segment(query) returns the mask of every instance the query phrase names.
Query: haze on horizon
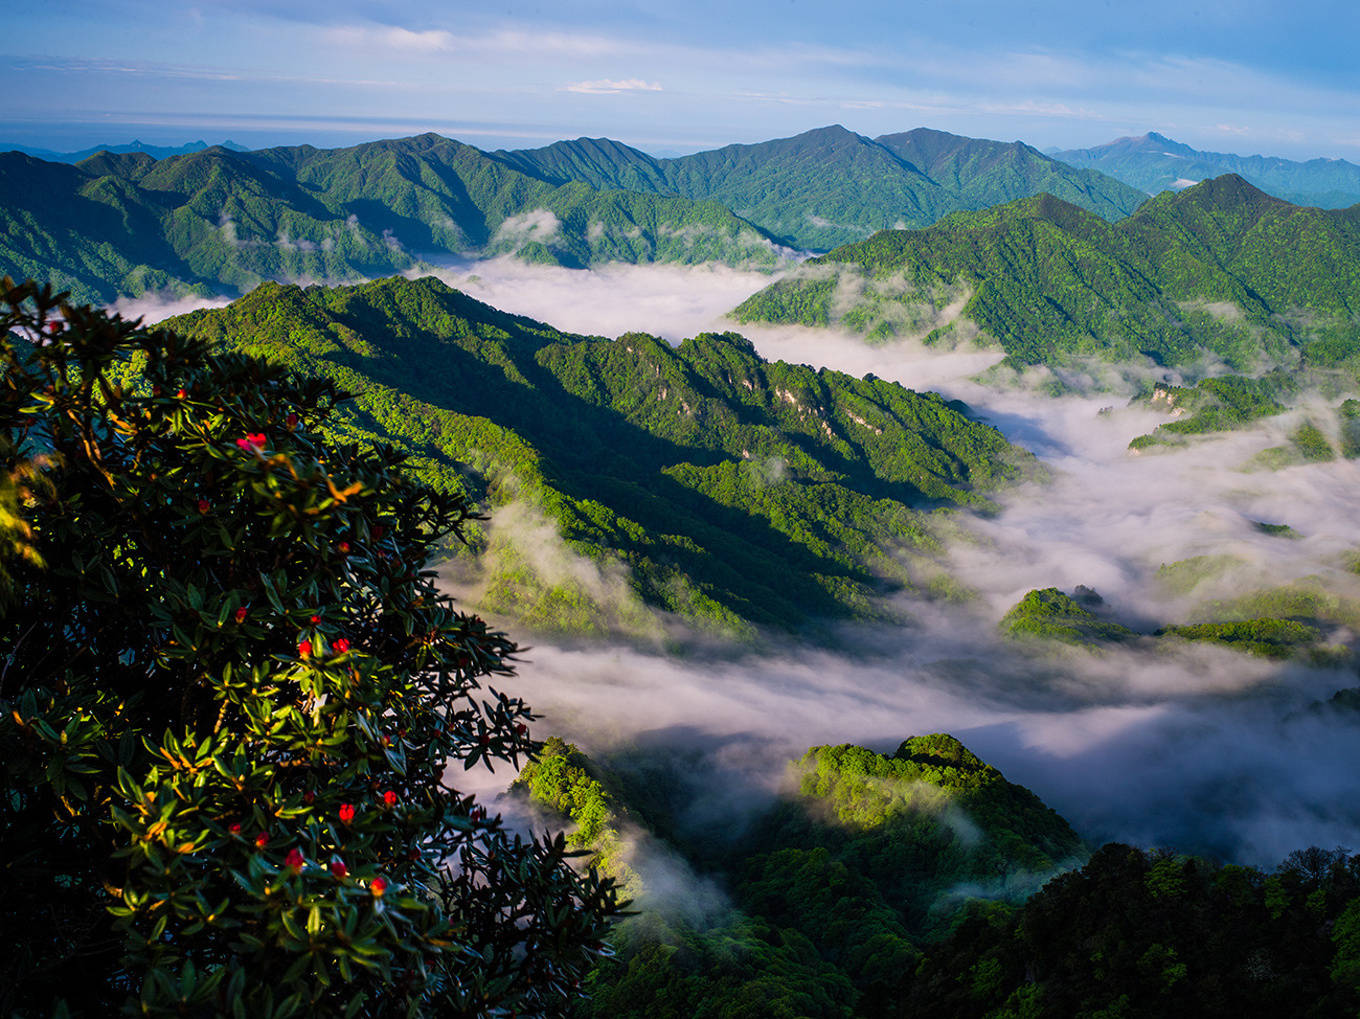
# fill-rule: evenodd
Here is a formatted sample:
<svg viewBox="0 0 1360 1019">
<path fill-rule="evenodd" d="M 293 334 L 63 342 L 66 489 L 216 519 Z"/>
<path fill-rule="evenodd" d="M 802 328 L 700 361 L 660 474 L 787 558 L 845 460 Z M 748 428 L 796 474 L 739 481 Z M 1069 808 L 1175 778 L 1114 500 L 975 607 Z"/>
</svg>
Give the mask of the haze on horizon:
<svg viewBox="0 0 1360 1019">
<path fill-rule="evenodd" d="M 250 147 L 305 143 L 335 146 L 432 130 L 484 148 L 530 147 L 580 135 L 613 137 L 660 156 L 785 136 L 835 122 L 868 136 L 925 126 L 975 137 L 1023 140 L 1038 147 L 1085 147 L 1154 130 L 1205 150 L 1360 160 L 1360 138 L 1351 115 L 1360 105 L 1360 87 L 1349 42 L 1360 28 L 1354 7 L 1318 0 L 1281 7 L 1254 0 L 1208 5 L 1154 3 L 1100 7 L 1064 0 L 1016 5 L 987 0 L 905 9 L 876 0 L 835 5 L 757 3 L 742 6 L 578 3 L 548 7 L 510 3 L 490 9 L 443 10 L 402 0 L 293 3 L 281 9 L 252 0 L 168 9 L 139 0 L 99 0 L 79 5 L 6 6 L 12 30 L 0 58 L 0 78 L 10 99 L 0 122 L 0 140 L 66 151 L 139 138 L 153 145 L 231 139 Z"/>
</svg>

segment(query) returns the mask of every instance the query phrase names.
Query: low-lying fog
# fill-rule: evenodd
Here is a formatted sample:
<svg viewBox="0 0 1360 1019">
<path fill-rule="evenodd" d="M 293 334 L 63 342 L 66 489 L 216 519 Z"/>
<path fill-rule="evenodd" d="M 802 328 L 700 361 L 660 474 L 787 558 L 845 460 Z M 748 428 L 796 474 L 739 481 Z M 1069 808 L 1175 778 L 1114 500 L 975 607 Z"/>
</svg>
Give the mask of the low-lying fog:
<svg viewBox="0 0 1360 1019">
<path fill-rule="evenodd" d="M 1000 359 L 994 350 L 931 351 L 912 341 L 871 348 L 855 338 L 821 330 L 739 327 L 721 317 L 771 277 L 722 268 L 616 267 L 583 273 L 497 260 L 440 270 L 445 281 L 503 310 L 529 315 L 568 331 L 612 336 L 641 329 L 674 341 L 707 329 L 741 331 L 767 356 L 886 378 L 955 398 L 1042 458 L 1052 477 L 1002 493 L 994 516 L 965 516 L 946 557 L 950 570 L 979 597 L 966 606 L 911 605 L 914 626 L 856 629 L 857 657 L 800 648 L 758 654 L 707 650 L 672 658 L 622 646 L 560 646 L 534 638 L 514 684 L 543 715 L 536 734 L 560 733 L 596 751 L 650 745 L 682 749 L 696 774 L 696 817 L 765 798 L 778 783 L 785 762 L 811 744 L 853 741 L 889 750 L 909 735 L 948 730 L 1063 814 L 1093 844 L 1112 839 L 1214 853 L 1265 867 L 1306 845 L 1360 847 L 1360 724 L 1308 707 L 1359 681 L 1353 671 L 1274 663 L 1202 644 L 1171 653 L 1139 647 L 1037 660 L 997 636 L 996 622 L 1028 589 L 1094 587 L 1120 621 L 1145 630 L 1184 620 L 1192 605 L 1158 580 L 1157 566 L 1198 555 L 1233 556 L 1236 565 L 1195 589 L 1195 602 L 1307 578 L 1337 594 L 1360 595 L 1360 578 L 1341 569 L 1344 555 L 1360 545 L 1354 521 L 1360 498 L 1360 468 L 1348 461 L 1255 471 L 1239 469 L 1260 450 L 1282 444 L 1297 416 L 1173 450 L 1130 455 L 1127 442 L 1168 419 L 1113 392 L 1054 398 L 1033 387 L 990 388 L 970 379 Z M 1256 524 L 1290 524 L 1299 538 L 1273 537 Z"/>
</svg>

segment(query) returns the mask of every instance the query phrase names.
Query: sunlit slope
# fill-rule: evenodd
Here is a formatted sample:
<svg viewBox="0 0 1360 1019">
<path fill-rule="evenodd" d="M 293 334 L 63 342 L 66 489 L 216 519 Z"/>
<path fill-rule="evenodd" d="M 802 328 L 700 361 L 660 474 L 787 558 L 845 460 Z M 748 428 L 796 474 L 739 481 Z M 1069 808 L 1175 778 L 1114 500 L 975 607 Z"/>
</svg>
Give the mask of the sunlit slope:
<svg viewBox="0 0 1360 1019">
<path fill-rule="evenodd" d="M 753 144 L 741 144 L 670 159 L 658 159 L 610 139 L 575 139 L 537 149 L 493 153 L 507 165 L 553 182 L 583 181 L 597 187 L 614 187 L 718 201 L 786 243 L 804 249 L 825 250 L 894 226 L 923 227 L 958 209 L 980 209 L 1046 191 L 1112 220 L 1127 216 L 1146 199 L 1146 194 L 1093 170 L 1070 167 L 1026 145 L 968 138 L 923 128 L 871 139 L 832 125 L 792 137 Z"/>
<path fill-rule="evenodd" d="M 339 288 L 263 285 L 228 307 L 171 319 L 168 327 L 272 357 L 303 372 L 331 377 L 356 394 L 346 429 L 352 435 L 395 442 L 411 452 L 414 467 L 439 486 L 466 490 L 487 509 L 502 508 L 482 542 L 491 606 L 538 625 L 579 631 L 636 621 L 610 619 L 600 600 L 615 599 L 614 612 L 628 617 L 627 603 L 657 606 L 739 631 L 754 625 L 797 626 L 814 618 L 877 615 L 876 595 L 912 584 L 911 558 L 934 549 L 929 512 L 939 507 L 986 504 L 985 492 L 1022 473 L 1033 460 L 990 427 L 972 421 L 934 394 L 919 394 L 895 384 L 761 359 L 748 342 L 735 334 L 698 336 L 676 347 L 637 333 L 610 340 L 569 335 L 477 302 L 433 279 L 395 279 Z M 566 560 L 584 556 L 624 590 L 610 594 Z M 550 558 L 542 548 L 545 533 L 566 547 Z"/>
<path fill-rule="evenodd" d="M 726 1014 L 711 1009 L 762 996 L 768 1014 L 881 1016 L 894 1014 L 936 932 L 944 932 L 972 898 L 1019 902 L 1058 870 L 1081 863 L 1087 851 L 1069 825 L 1027 789 L 1011 783 L 948 734 L 909 738 L 891 755 L 852 745 L 814 747 L 790 765 L 792 789 L 755 818 L 734 818 L 733 830 L 716 831 L 687 817 L 696 777 L 686 775 L 681 760 L 634 755 L 595 762 L 562 740 L 550 739 L 540 759 L 524 767 L 517 791 L 575 828 L 569 840 L 628 887 L 642 915 L 621 931 L 619 959 L 599 967 L 592 978 L 592 999 L 580 1015 L 642 1015 L 648 1001 L 668 1016 Z M 674 881 L 683 880 L 691 903 L 716 879 L 729 894 L 703 918 L 675 899 Z"/>
<path fill-rule="evenodd" d="M 602 261 L 695 263 L 713 260 L 770 267 L 777 254 L 765 234 L 715 202 L 616 190 L 602 191 L 580 182 L 550 183 L 509 168 L 472 147 L 431 134 L 331 150 L 299 147 L 237 152 L 220 147 L 158 160 L 142 154 L 99 154 L 74 166 L 45 162 L 17 153 L 0 154 L 0 274 L 34 278 L 71 291 L 76 300 L 103 301 L 153 290 L 212 292 L 247 290 L 263 280 L 349 281 L 408 269 L 425 255 L 513 253 L 531 261 L 579 267 Z"/>
<path fill-rule="evenodd" d="M 1014 364 L 1058 364 L 1086 354 L 1114 361 L 1149 359 L 1161 364 L 1183 364 L 1209 351 L 1239 368 L 1258 367 L 1262 359 L 1292 366 L 1313 347 L 1335 362 L 1352 354 L 1360 334 L 1360 208 L 1332 211 L 1295 206 L 1271 197 L 1232 175 L 1154 198 L 1127 219 L 1113 224 L 1048 194 L 977 213 L 957 213 L 926 230 L 885 232 L 806 263 L 798 272 L 751 297 L 734 312 L 738 320 L 844 326 L 880 340 L 912 330 L 923 321 L 926 342 L 983 334 L 1000 345 Z M 957 319 L 940 313 L 957 301 Z"/>
</svg>

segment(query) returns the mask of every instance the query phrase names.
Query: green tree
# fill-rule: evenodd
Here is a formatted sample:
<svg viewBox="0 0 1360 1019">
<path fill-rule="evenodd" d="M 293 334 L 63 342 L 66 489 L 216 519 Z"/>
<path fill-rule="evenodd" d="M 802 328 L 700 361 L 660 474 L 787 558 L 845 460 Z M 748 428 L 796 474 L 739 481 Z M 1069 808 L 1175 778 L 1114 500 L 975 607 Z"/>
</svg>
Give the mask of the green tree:
<svg viewBox="0 0 1360 1019">
<path fill-rule="evenodd" d="M 470 515 L 465 502 L 410 481 L 392 451 L 326 443 L 318 431 L 342 394 L 330 382 L 295 380 L 278 366 L 84 308 L 61 305 L 49 290 L 0 284 L 0 478 L 11 598 L 0 616 L 0 965 L 0 1011 L 214 1015 L 561 1014 L 596 958 L 618 901 L 612 881 L 572 870 L 563 837 L 522 840 L 455 785 L 459 768 L 532 755 L 528 706 L 486 684 L 509 673 L 515 645 L 441 596 L 425 563 Z"/>
</svg>

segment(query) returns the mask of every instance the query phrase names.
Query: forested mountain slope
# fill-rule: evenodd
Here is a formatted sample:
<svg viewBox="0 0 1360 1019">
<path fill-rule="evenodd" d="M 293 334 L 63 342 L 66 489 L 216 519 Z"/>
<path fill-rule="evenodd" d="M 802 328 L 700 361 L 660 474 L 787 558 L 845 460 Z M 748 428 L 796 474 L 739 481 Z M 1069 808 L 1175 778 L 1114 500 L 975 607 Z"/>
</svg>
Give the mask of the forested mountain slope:
<svg viewBox="0 0 1360 1019">
<path fill-rule="evenodd" d="M 617 959 L 599 965 L 576 1015 L 676 1019 L 698 1015 L 856 1017 L 935 1015 L 972 1017 L 1110 1015 L 1145 1016 L 1352 1016 L 1360 1002 L 1360 856 L 1311 848 L 1291 854 L 1274 873 L 1112 843 L 1089 856 L 1069 825 L 1029 790 L 1008 781 L 951 735 L 938 733 L 906 740 L 891 754 L 851 745 L 813 747 L 791 766 L 788 792 L 746 824 L 723 830 L 684 819 L 700 790 L 681 765 L 624 754 L 597 761 L 555 738 L 515 784 L 521 794 L 577 826 L 572 841 L 637 895 L 641 915 L 619 930 Z M 719 881 L 728 896 L 697 918 L 671 892 L 676 855 L 699 875 L 686 879 L 686 893 Z"/>
<path fill-rule="evenodd" d="M 169 328 L 266 355 L 308 374 L 332 377 L 355 394 L 348 433 L 401 445 L 427 479 L 442 487 L 463 489 L 488 508 L 512 506 L 480 548 L 489 574 L 487 604 L 535 624 L 579 631 L 630 624 L 629 606 L 653 605 L 741 632 L 756 624 L 793 627 L 821 617 L 869 616 L 881 611 L 874 595 L 914 583 L 909 561 L 935 547 L 928 521 L 932 507 L 984 504 L 986 491 L 1018 475 L 1034 461 L 991 428 L 971 421 L 935 394 L 919 394 L 892 383 L 760 359 L 748 342 L 735 334 L 697 336 L 676 347 L 641 333 L 610 340 L 562 334 L 543 324 L 499 312 L 431 279 L 393 279 L 340 288 L 263 285 L 225 309 L 202 311 L 167 322 Z M 623 595 L 610 595 L 571 566 L 543 555 L 532 520 L 547 520 L 547 531 L 618 580 Z"/>
<path fill-rule="evenodd" d="M 1014 364 L 1059 364 L 1089 354 L 1113 361 L 1148 359 L 1159 364 L 1182 364 L 1209 350 L 1239 369 L 1268 363 L 1296 365 L 1300 349 L 1335 362 L 1349 357 L 1360 338 L 1360 208 L 1331 211 L 1295 206 L 1261 192 L 1237 176 L 1227 175 L 1182 191 L 1158 195 L 1125 220 L 1113 224 L 1047 194 L 977 213 L 957 213 L 923 231 L 887 231 L 804 264 L 799 270 L 744 302 L 734 313 L 738 320 L 844 326 L 879 340 L 914 331 L 930 342 L 982 334 L 1000 345 Z"/>
</svg>

